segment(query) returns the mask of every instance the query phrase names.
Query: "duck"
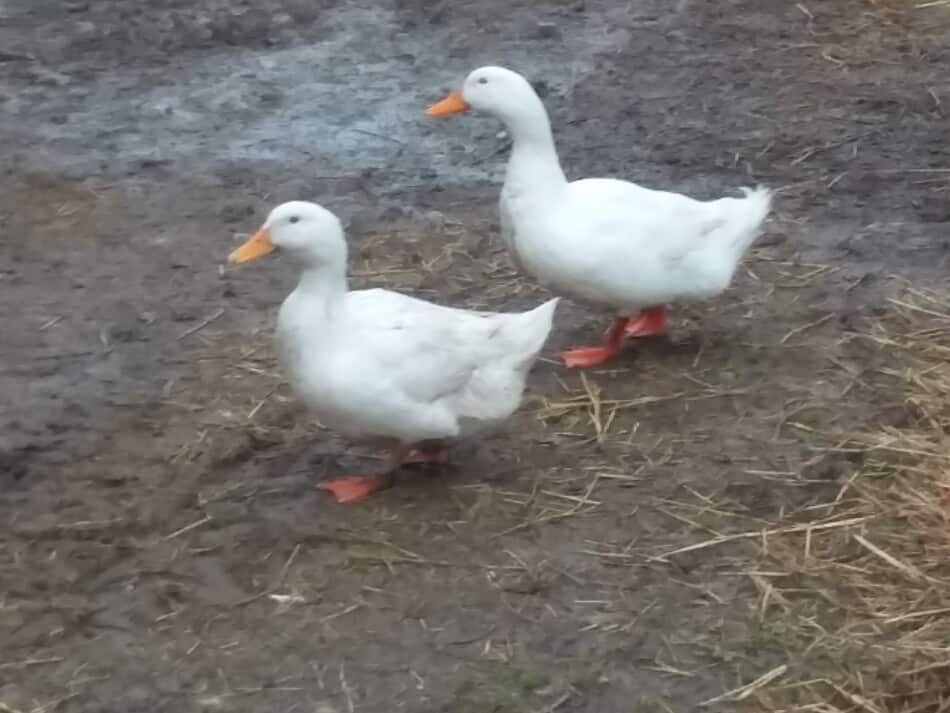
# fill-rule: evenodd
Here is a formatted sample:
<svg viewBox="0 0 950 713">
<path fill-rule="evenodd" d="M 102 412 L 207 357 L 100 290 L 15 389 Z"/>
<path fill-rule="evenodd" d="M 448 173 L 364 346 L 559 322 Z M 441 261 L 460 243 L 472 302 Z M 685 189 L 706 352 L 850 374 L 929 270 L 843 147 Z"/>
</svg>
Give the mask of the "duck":
<svg viewBox="0 0 950 713">
<path fill-rule="evenodd" d="M 454 442 L 499 426 L 519 408 L 529 372 L 538 357 L 551 330 L 558 298 L 554 298 L 529 311 L 518 313 L 479 312 L 438 305 L 386 289 L 349 290 L 346 276 L 347 246 L 341 221 L 330 211 L 312 202 L 291 201 L 273 208 L 260 229 L 227 257 L 232 265 L 254 261 L 278 251 L 287 254 L 301 269 L 300 281 L 279 307 L 274 340 L 279 364 L 294 393 L 325 426 L 350 439 L 381 444 L 387 454 L 379 471 L 368 475 L 345 476 L 317 486 L 333 494 L 339 502 L 356 502 L 393 484 L 395 470 L 407 463 L 444 463 L 447 459 L 447 448 Z"/>
<path fill-rule="evenodd" d="M 429 117 L 444 117 L 475 109 L 503 122 L 513 142 L 499 201 L 501 236 L 516 265 L 555 293 L 609 310 L 615 317 L 601 345 L 573 348 L 558 354 L 568 368 L 600 366 L 620 354 L 624 340 L 667 333 L 669 303 L 716 297 L 728 287 L 745 252 L 761 232 L 771 208 L 772 191 L 762 186 L 741 189 L 742 196 L 700 201 L 679 193 L 650 189 L 628 181 L 612 178 L 587 178 L 569 181 L 560 163 L 546 108 L 527 78 L 504 67 L 485 66 L 472 71 L 459 88 L 425 110 Z"/>
</svg>

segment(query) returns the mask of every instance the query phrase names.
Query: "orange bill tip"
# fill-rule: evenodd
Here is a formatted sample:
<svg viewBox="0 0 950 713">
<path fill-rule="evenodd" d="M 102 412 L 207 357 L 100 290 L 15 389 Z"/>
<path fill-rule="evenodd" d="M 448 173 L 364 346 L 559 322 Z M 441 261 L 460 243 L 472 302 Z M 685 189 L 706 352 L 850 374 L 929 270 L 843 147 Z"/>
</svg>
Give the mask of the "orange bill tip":
<svg viewBox="0 0 950 713">
<path fill-rule="evenodd" d="M 456 114 L 464 112 L 470 109 L 470 105 L 466 102 L 462 96 L 461 91 L 457 90 L 452 92 L 443 99 L 427 108 L 425 113 L 431 117 L 442 117 Z"/>
<path fill-rule="evenodd" d="M 275 250 L 275 247 L 271 241 L 269 231 L 265 228 L 261 228 L 244 243 L 230 254 L 228 258 L 229 262 L 234 264 L 247 262 L 259 259 L 269 254 Z"/>
</svg>

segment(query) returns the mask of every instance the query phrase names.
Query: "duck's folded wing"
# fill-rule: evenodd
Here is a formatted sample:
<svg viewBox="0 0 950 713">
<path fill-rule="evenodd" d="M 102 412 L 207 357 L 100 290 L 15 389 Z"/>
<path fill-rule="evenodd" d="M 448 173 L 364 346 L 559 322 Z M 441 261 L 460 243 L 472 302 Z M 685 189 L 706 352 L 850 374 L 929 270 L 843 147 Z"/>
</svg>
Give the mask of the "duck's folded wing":
<svg viewBox="0 0 950 713">
<path fill-rule="evenodd" d="M 755 190 L 746 189 L 746 197 L 740 198 L 729 197 L 697 204 L 693 224 L 688 226 L 692 232 L 686 230 L 673 232 L 671 241 L 662 248 L 665 259 L 676 262 L 692 259 L 696 256 L 707 260 L 714 256 L 727 261 L 738 261 L 746 249 L 758 235 L 771 206 L 771 192 L 763 187 Z"/>
<path fill-rule="evenodd" d="M 408 398 L 423 402 L 434 402 L 465 388 L 477 370 L 489 360 L 496 359 L 504 353 L 505 345 L 499 339 L 505 335 L 500 322 L 506 316 L 493 313 L 481 313 L 443 307 L 403 295 L 383 290 L 368 290 L 349 293 L 346 314 L 353 331 L 353 348 L 361 350 L 360 359 Z"/>
<path fill-rule="evenodd" d="M 652 253 L 675 256 L 687 252 L 702 244 L 702 237 L 713 233 L 724 223 L 724 217 L 707 202 L 698 201 L 682 194 L 648 189 L 628 182 L 611 179 L 585 179 L 571 183 L 571 200 L 558 214 L 558 220 L 563 229 L 575 234 L 589 235 L 619 253 L 633 245 L 648 247 Z"/>
</svg>

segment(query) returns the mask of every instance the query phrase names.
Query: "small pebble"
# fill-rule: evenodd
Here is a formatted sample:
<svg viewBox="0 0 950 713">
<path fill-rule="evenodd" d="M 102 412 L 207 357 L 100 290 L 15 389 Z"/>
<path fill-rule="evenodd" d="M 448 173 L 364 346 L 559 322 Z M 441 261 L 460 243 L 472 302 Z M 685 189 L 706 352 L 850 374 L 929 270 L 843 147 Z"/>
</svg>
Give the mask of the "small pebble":
<svg viewBox="0 0 950 713">
<path fill-rule="evenodd" d="M 562 34 L 559 28 L 553 23 L 544 22 L 542 23 L 538 23 L 534 35 L 538 39 L 561 39 Z"/>
</svg>

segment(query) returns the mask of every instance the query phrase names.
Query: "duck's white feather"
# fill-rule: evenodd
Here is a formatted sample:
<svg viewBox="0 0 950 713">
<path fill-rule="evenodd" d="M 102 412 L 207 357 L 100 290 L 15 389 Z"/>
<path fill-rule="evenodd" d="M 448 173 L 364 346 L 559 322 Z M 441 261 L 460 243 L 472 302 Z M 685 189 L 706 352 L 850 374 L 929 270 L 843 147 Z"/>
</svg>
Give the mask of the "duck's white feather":
<svg viewBox="0 0 950 713">
<path fill-rule="evenodd" d="M 464 436 L 492 426 L 512 415 L 519 405 L 527 374 L 550 331 L 556 300 L 552 300 L 525 314 L 479 313 L 443 307 L 386 290 L 349 291 L 336 309 L 328 315 L 310 303 L 306 294 L 292 293 L 281 308 L 277 336 L 281 361 L 296 390 L 325 425 L 353 437 L 391 437 L 407 443 Z"/>
<path fill-rule="evenodd" d="M 507 241 L 518 265 L 561 294 L 610 306 L 627 313 L 677 300 L 710 298 L 726 289 L 745 250 L 757 236 L 770 207 L 771 193 L 763 187 L 749 192 L 745 198 L 724 198 L 704 203 L 680 194 L 652 190 L 614 179 L 583 179 L 565 185 L 560 199 L 553 202 L 550 210 L 538 211 L 534 203 L 516 198 L 503 201 L 502 212 L 507 213 L 510 233 Z"/>
<path fill-rule="evenodd" d="M 520 404 L 528 373 L 551 330 L 556 298 L 526 313 L 488 313 L 449 308 L 383 289 L 347 291 L 343 277 L 345 249 L 330 250 L 339 264 L 312 265 L 280 308 L 276 333 L 279 361 L 292 387 L 323 424 L 350 437 L 394 439 L 404 443 L 457 438 L 488 429 L 509 417 Z"/>
<path fill-rule="evenodd" d="M 499 203 L 503 238 L 517 265 L 559 293 L 597 303 L 627 314 L 678 300 L 706 298 L 724 291 L 745 251 L 757 236 L 770 209 L 771 192 L 765 188 L 745 189 L 746 197 L 699 201 L 677 193 L 648 189 L 627 181 L 603 178 L 584 179 L 568 182 L 560 165 L 545 108 L 530 84 L 518 74 L 500 67 L 483 67 L 471 73 L 463 86 L 462 97 L 472 107 L 494 114 L 506 124 L 514 142 Z"/>
</svg>

